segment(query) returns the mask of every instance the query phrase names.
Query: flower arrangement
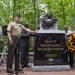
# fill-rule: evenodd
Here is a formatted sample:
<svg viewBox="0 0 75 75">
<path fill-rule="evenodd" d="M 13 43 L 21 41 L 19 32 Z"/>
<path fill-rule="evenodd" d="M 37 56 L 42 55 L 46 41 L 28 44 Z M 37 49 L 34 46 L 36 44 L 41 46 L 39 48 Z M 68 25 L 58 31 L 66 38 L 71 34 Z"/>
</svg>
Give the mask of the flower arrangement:
<svg viewBox="0 0 75 75">
<path fill-rule="evenodd" d="M 73 46 L 73 44 L 75 40 L 75 34 L 73 34 L 68 38 L 66 43 L 67 43 L 68 50 L 73 54 L 75 54 L 75 46 Z"/>
</svg>

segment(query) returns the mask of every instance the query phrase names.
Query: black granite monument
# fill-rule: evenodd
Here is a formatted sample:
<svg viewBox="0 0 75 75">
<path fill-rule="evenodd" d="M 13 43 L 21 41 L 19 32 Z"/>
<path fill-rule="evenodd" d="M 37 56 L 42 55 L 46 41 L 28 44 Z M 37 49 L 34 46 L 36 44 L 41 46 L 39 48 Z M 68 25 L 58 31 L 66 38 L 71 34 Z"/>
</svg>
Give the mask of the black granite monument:
<svg viewBox="0 0 75 75">
<path fill-rule="evenodd" d="M 52 17 L 52 15 L 50 14 L 48 14 L 42 18 L 41 17 L 40 27 L 40 31 L 39 29 L 38 33 L 36 33 L 35 41 L 35 45 L 34 58 L 34 62 L 32 67 L 32 71 L 43 71 L 58 70 L 70 70 L 70 66 L 68 64 L 68 58 L 66 50 L 66 44 L 65 37 L 65 33 L 64 33 L 61 31 L 57 29 L 57 19 Z"/>
<path fill-rule="evenodd" d="M 37 33 L 35 46 L 34 57 L 34 66 L 39 66 L 43 65 L 41 66 L 52 65 L 67 65 L 68 63 L 67 52 L 65 52 L 65 48 L 66 44 L 65 45 L 65 40 L 64 36 L 66 36 L 64 34 L 60 34 L 56 33 L 58 34 L 52 33 L 54 34 L 50 33 L 39 33 L 38 35 Z"/>
</svg>

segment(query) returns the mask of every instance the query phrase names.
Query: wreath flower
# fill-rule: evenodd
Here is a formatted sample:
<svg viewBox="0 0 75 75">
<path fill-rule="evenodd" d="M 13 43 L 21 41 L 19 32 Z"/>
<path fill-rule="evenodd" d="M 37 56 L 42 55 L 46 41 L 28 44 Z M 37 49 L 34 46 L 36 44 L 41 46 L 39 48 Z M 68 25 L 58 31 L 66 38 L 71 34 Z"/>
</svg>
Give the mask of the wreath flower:
<svg viewBox="0 0 75 75">
<path fill-rule="evenodd" d="M 75 46 L 73 44 L 75 40 L 75 34 L 73 34 L 68 38 L 66 43 L 67 43 L 68 50 L 73 54 L 75 54 Z"/>
</svg>

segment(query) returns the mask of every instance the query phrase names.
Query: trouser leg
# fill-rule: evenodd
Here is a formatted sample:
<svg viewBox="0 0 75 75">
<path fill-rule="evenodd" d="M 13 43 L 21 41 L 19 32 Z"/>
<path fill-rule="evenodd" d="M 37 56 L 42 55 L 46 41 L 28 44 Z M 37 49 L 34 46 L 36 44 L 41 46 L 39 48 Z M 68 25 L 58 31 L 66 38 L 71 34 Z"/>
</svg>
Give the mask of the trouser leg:
<svg viewBox="0 0 75 75">
<path fill-rule="evenodd" d="M 21 47 L 21 66 L 24 66 L 25 58 L 25 47 Z"/>
<path fill-rule="evenodd" d="M 20 49 L 19 40 L 15 51 L 15 70 L 19 68 L 20 68 L 19 63 L 20 53 Z"/>
<path fill-rule="evenodd" d="M 24 65 L 28 65 L 29 59 L 29 47 L 26 46 L 25 49 L 25 60 Z"/>
<path fill-rule="evenodd" d="M 8 42 L 8 49 L 7 62 L 7 70 L 12 70 L 13 58 L 13 51 L 12 53 L 13 46 L 10 46 Z"/>
<path fill-rule="evenodd" d="M 70 64 L 74 64 L 73 54 L 69 51 L 68 52 L 69 56 Z"/>
</svg>

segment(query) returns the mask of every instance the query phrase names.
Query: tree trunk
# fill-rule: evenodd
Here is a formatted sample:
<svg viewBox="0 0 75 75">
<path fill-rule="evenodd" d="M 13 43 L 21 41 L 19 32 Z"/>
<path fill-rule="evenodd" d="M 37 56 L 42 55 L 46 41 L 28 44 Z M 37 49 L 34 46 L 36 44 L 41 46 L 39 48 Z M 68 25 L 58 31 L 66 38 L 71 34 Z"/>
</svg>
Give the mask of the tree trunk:
<svg viewBox="0 0 75 75">
<path fill-rule="evenodd" d="M 16 0 L 14 0 L 13 3 L 13 17 L 15 15 L 16 5 Z"/>
<path fill-rule="evenodd" d="M 63 23 L 65 26 L 65 21 L 66 23 L 65 18 L 65 10 L 64 5 L 62 0 L 61 0 L 62 4 L 62 5 L 63 17 L 64 23 Z"/>
<path fill-rule="evenodd" d="M 35 23 L 36 27 L 38 24 L 38 20 L 37 9 L 37 0 L 34 0 L 33 4 L 34 3 L 33 7 L 34 7 L 35 19 Z"/>
</svg>

